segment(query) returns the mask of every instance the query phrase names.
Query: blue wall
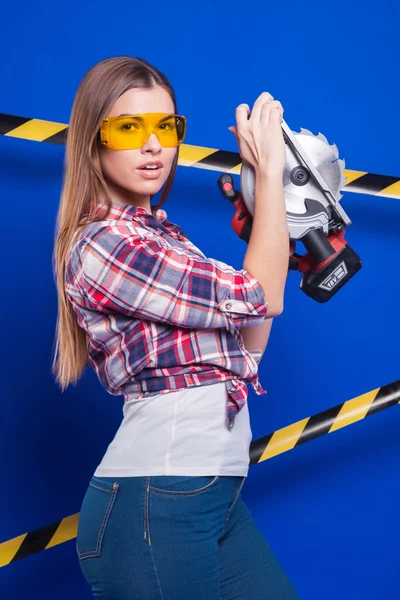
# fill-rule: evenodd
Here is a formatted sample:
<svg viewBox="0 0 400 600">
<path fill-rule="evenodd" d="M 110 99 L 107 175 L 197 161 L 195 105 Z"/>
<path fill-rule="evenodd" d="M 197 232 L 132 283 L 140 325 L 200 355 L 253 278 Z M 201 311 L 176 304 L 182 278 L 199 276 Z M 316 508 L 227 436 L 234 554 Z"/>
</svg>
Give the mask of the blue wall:
<svg viewBox="0 0 400 600">
<path fill-rule="evenodd" d="M 336 142 L 348 168 L 400 176 L 399 151 L 398 83 L 400 7 L 394 0 L 365 5 L 358 0 L 352 3 L 281 3 L 202 0 L 200 4 L 154 2 L 150 5 L 120 1 L 117 6 L 104 2 L 81 3 L 74 0 L 58 7 L 54 2 L 24 3 L 3 9 L 0 64 L 0 112 L 68 123 L 74 94 L 83 75 L 95 63 L 109 56 L 126 54 L 146 58 L 167 74 L 176 89 L 179 109 L 188 119 L 187 143 L 236 151 L 235 141 L 227 126 L 234 124 L 235 107 L 242 102 L 252 103 L 266 89 L 284 104 L 286 122 L 296 132 L 301 127 L 325 134 L 331 143 Z M 2 201 L 2 288 L 1 301 L 2 359 L 0 529 L 0 542 L 78 512 L 89 480 L 122 419 L 122 397 L 108 396 L 89 369 L 77 385 L 61 395 L 50 373 L 57 308 L 51 265 L 54 230 L 62 179 L 64 148 L 0 136 L 0 186 Z M 398 506 L 399 408 L 393 408 L 251 468 L 243 493 L 256 521 L 305 600 L 371 600 L 397 597 L 400 584 L 397 547 L 400 531 Z M 286 289 L 284 313 L 275 321 L 267 350 L 260 367 L 260 379 L 269 394 L 258 398 L 249 386 L 249 404 L 254 439 L 399 378 L 398 244 L 400 221 L 400 201 L 346 193 L 342 201 L 353 222 L 345 237 L 363 259 L 363 269 L 327 304 L 314 303 L 299 290 L 299 275 L 291 271 Z M 232 207 L 220 196 L 216 183 L 218 173 L 180 167 L 166 211 L 206 254 L 241 268 L 246 246 L 231 229 Z M 0 569 L 1 598 L 10 600 L 28 597 L 44 600 L 89 599 L 92 595 L 79 570 L 73 540 Z"/>
</svg>

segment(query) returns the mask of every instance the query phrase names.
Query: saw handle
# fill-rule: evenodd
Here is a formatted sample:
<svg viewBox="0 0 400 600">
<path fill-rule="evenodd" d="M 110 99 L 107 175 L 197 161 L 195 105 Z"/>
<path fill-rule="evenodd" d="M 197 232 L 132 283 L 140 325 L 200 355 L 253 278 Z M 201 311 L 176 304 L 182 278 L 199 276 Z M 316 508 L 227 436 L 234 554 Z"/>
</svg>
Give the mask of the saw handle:
<svg viewBox="0 0 400 600">
<path fill-rule="evenodd" d="M 330 243 L 326 235 L 322 229 L 312 229 L 304 236 L 300 240 L 304 245 L 309 254 L 317 265 L 318 264 L 322 263 L 330 257 L 335 254 L 335 250 Z"/>
<path fill-rule="evenodd" d="M 236 201 L 241 194 L 234 188 L 234 181 L 233 177 L 229 174 L 222 174 L 218 179 L 218 185 L 223 196 L 228 199 L 233 203 Z"/>
<path fill-rule="evenodd" d="M 243 201 L 242 194 L 234 188 L 234 178 L 229 174 L 223 174 L 218 179 L 218 185 L 223 196 L 229 200 L 235 206 L 235 212 L 231 222 L 231 225 L 238 237 L 247 243 L 249 243 L 252 224 L 252 217 Z"/>
</svg>

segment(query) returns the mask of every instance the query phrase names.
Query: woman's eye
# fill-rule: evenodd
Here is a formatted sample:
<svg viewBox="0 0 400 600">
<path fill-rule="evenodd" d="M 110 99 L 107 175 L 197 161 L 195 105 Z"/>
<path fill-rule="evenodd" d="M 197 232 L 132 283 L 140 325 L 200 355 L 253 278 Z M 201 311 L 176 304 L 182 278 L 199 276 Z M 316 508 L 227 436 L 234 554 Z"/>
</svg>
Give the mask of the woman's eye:
<svg viewBox="0 0 400 600">
<path fill-rule="evenodd" d="M 138 129 L 137 125 L 133 123 L 127 123 L 129 124 L 125 124 L 120 128 L 123 130 L 127 131 L 131 131 L 131 127 L 133 129 Z"/>
<path fill-rule="evenodd" d="M 159 126 L 159 128 L 165 130 L 169 130 L 174 128 L 174 124 L 172 123 L 164 123 Z"/>
</svg>

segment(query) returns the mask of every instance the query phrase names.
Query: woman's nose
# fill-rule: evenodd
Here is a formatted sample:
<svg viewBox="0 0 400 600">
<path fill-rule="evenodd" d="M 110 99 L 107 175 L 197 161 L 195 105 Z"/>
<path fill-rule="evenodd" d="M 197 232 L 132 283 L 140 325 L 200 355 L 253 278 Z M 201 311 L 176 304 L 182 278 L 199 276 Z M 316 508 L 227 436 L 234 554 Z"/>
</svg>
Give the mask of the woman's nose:
<svg viewBox="0 0 400 600">
<path fill-rule="evenodd" d="M 144 150 L 149 150 L 156 151 L 160 149 L 161 149 L 161 145 L 156 135 L 154 133 L 149 136 L 149 137 L 145 143 L 142 148 Z"/>
</svg>

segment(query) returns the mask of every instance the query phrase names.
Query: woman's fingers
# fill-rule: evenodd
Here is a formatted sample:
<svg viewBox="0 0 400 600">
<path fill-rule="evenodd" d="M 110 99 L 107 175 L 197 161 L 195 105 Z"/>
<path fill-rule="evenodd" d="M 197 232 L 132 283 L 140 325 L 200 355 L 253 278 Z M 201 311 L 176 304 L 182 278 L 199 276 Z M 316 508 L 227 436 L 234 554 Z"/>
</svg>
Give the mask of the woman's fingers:
<svg viewBox="0 0 400 600">
<path fill-rule="evenodd" d="M 248 105 L 246 104 L 242 104 L 237 107 L 236 112 L 236 120 L 237 124 L 236 129 L 236 133 L 239 131 L 244 130 L 248 125 L 248 118 L 250 114 L 250 109 Z"/>
<path fill-rule="evenodd" d="M 234 135 L 236 139 L 237 145 L 238 143 L 239 151 L 240 151 L 239 139 L 238 137 L 237 130 L 236 126 L 231 126 L 227 128 L 234 134 Z"/>
<path fill-rule="evenodd" d="M 281 122 L 282 115 L 284 110 L 280 101 L 274 100 L 275 101 L 268 102 L 263 105 L 261 111 L 261 117 L 260 121 L 263 126 L 267 126 L 271 123 L 275 124 Z"/>
<path fill-rule="evenodd" d="M 253 106 L 253 109 L 251 114 L 253 122 L 257 123 L 261 120 L 261 113 L 264 105 L 267 105 L 274 100 L 273 96 L 267 92 L 263 92 L 256 100 Z"/>
<path fill-rule="evenodd" d="M 264 92 L 256 99 L 252 113 L 248 104 L 241 104 L 236 109 L 236 126 L 228 127 L 235 136 L 239 147 L 240 156 L 255 168 L 262 164 L 265 168 L 270 167 L 278 170 L 281 166 L 281 162 L 285 160 L 285 153 L 284 142 L 280 124 L 282 122 L 283 108 L 280 102 L 273 99 L 272 94 Z"/>
</svg>

